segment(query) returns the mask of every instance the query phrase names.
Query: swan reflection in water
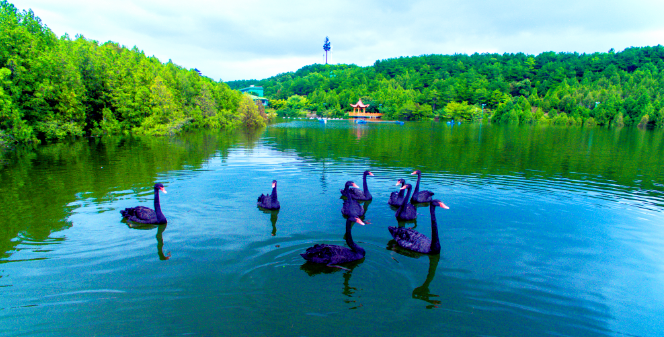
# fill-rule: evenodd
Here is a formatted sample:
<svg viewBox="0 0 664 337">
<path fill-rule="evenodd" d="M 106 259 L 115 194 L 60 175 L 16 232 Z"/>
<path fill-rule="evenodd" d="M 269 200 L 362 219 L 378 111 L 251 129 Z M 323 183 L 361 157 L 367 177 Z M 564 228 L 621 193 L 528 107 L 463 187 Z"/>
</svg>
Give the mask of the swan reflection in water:
<svg viewBox="0 0 664 337">
<path fill-rule="evenodd" d="M 151 225 L 139 224 L 128 222 L 127 224 L 129 228 L 140 230 L 152 230 L 150 229 L 158 228 L 156 236 L 157 242 L 157 252 L 160 260 L 167 260 L 171 258 L 171 253 L 169 252 L 166 254 L 163 253 L 163 244 L 164 246 L 163 233 L 167 229 L 167 224 L 157 225 Z"/>
<path fill-rule="evenodd" d="M 427 309 L 438 308 L 440 307 L 441 301 L 437 299 L 432 298 L 439 298 L 439 295 L 431 294 L 429 288 L 429 286 L 433 279 L 435 275 L 437 267 L 439 262 L 440 257 L 439 253 L 434 255 L 427 255 L 429 259 L 429 264 L 427 276 L 423 284 L 412 291 L 412 298 L 421 300 L 430 303 L 430 304 L 426 306 Z"/>
<path fill-rule="evenodd" d="M 353 310 L 363 306 L 362 304 L 358 304 L 356 298 L 355 294 L 358 289 L 349 285 L 353 270 L 361 264 L 364 260 L 364 257 L 362 259 L 343 264 L 346 269 L 341 269 L 327 266 L 325 265 L 314 263 L 308 261 L 301 265 L 300 269 L 306 272 L 311 277 L 321 274 L 332 274 L 343 270 L 343 279 L 344 277 L 342 294 L 347 297 L 343 302 L 354 305 L 348 309 Z"/>
<path fill-rule="evenodd" d="M 428 272 L 425 280 L 423 284 L 412 291 L 412 298 L 421 300 L 430 303 L 425 307 L 428 309 L 439 308 L 442 300 L 436 299 L 440 296 L 430 292 L 429 286 L 433 280 L 440 260 L 440 254 L 424 254 L 405 249 L 398 245 L 395 240 L 390 240 L 388 243 L 387 249 L 395 252 L 401 255 L 412 258 L 419 258 L 423 256 L 427 256 L 429 260 Z M 398 260 L 393 257 L 395 261 L 399 262 Z"/>
<path fill-rule="evenodd" d="M 270 210 L 259 207 L 256 208 L 260 209 L 263 213 L 268 214 L 270 214 L 270 219 L 272 226 L 272 230 L 271 234 L 272 236 L 276 236 L 277 229 L 276 224 L 278 219 L 278 215 L 280 210 Z"/>
</svg>

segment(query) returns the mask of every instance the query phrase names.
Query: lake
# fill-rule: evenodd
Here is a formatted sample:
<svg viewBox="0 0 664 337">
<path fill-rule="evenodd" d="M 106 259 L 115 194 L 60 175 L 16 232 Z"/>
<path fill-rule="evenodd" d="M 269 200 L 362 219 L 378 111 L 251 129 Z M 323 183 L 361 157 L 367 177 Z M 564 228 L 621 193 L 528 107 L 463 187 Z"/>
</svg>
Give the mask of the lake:
<svg viewBox="0 0 664 337">
<path fill-rule="evenodd" d="M 14 149 L 0 161 L 0 334 L 15 336 L 59 335 L 64 336 L 242 335 L 253 336 L 393 335 L 494 336 L 658 336 L 664 329 L 664 160 L 664 131 L 660 130 L 510 126 L 424 122 L 355 124 L 351 122 L 281 119 L 265 129 L 252 132 L 197 132 L 171 138 L 107 137 Z M 396 248 L 386 227 L 406 225 L 431 236 L 429 207 L 419 207 L 415 222 L 398 223 L 387 201 L 399 177 L 415 185 L 415 169 L 422 170 L 421 189 L 432 190 L 450 209 L 436 209 L 442 249 L 440 255 L 423 255 Z M 364 259 L 346 266 L 349 270 L 307 265 L 300 254 L 316 243 L 345 245 L 340 190 L 349 179 L 362 186 L 362 173 L 367 169 L 375 175 L 366 178 L 374 200 L 364 203 L 366 226 L 353 226 L 353 239 L 367 251 Z M 153 207 L 153 184 L 162 182 L 168 193 L 159 195 L 168 226 L 133 228 L 121 217 L 119 210 L 138 205 Z M 257 209 L 256 198 L 271 191 L 272 179 L 277 179 L 281 211 L 273 212 Z"/>
</svg>

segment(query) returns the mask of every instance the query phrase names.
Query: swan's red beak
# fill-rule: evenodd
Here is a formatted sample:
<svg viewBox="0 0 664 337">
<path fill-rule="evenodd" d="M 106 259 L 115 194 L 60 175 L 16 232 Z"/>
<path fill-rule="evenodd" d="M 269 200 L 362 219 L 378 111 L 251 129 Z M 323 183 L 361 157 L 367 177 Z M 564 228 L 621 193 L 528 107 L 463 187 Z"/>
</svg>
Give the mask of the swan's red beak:
<svg viewBox="0 0 664 337">
<path fill-rule="evenodd" d="M 405 185 L 401 187 L 400 190 L 406 189 L 407 187 L 407 185 Z"/>
<path fill-rule="evenodd" d="M 445 209 L 449 209 L 449 207 L 442 202 L 439 202 L 440 207 Z"/>
<path fill-rule="evenodd" d="M 360 219 L 358 218 L 357 217 L 355 222 L 361 225 L 365 225 L 365 223 Z"/>
<path fill-rule="evenodd" d="M 395 185 L 396 186 L 398 186 L 400 183 L 400 181 L 397 181 Z"/>
<path fill-rule="evenodd" d="M 417 171 L 415 171 L 411 173 L 411 175 L 416 174 L 417 174 Z"/>
<path fill-rule="evenodd" d="M 371 172 L 368 172 L 368 175 L 373 176 L 375 175 Z"/>
<path fill-rule="evenodd" d="M 357 184 L 353 183 L 352 186 L 359 189 L 359 186 Z"/>
<path fill-rule="evenodd" d="M 276 187 L 276 183 L 272 183 L 272 188 L 275 188 Z"/>
<path fill-rule="evenodd" d="M 160 191 L 161 191 L 166 194 L 167 194 L 167 192 L 164 187 L 159 187 Z"/>
</svg>

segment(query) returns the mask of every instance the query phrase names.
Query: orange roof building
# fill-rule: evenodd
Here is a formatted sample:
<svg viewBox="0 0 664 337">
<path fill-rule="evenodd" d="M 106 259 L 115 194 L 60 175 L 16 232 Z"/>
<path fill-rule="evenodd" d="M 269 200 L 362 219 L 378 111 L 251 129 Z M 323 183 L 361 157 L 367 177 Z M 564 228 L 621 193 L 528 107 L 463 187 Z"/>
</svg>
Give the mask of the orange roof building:
<svg viewBox="0 0 664 337">
<path fill-rule="evenodd" d="M 360 112 L 359 109 L 363 109 L 362 110 L 361 112 L 365 113 L 365 109 L 371 105 L 364 105 L 360 98 L 356 104 L 349 104 L 354 108 L 353 112 Z"/>
<path fill-rule="evenodd" d="M 370 106 L 370 103 L 365 105 L 360 98 L 356 104 L 350 104 L 353 108 L 353 112 L 349 112 L 349 116 L 352 117 L 360 117 L 377 118 L 382 116 L 382 113 L 368 113 L 366 112 L 366 108 Z"/>
</svg>

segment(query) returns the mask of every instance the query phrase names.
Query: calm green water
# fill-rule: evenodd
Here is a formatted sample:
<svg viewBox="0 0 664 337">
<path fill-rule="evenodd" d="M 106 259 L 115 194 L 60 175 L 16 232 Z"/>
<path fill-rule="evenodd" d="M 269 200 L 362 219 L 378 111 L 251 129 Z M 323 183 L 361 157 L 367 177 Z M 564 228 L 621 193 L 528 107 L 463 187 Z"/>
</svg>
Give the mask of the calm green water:
<svg viewBox="0 0 664 337">
<path fill-rule="evenodd" d="M 13 336 L 64 335 L 68 336 L 221 335 L 307 336 L 337 335 L 554 336 L 659 336 L 664 330 L 664 136 L 660 131 L 520 127 L 435 123 L 378 124 L 356 125 L 346 121 L 284 120 L 256 133 L 197 133 L 174 138 L 105 138 L 19 149 L 2 157 L 0 167 L 0 334 Z M 386 203 L 398 177 L 414 183 L 413 169 L 423 170 L 422 188 L 434 191 L 451 209 L 437 209 L 442 248 L 440 256 L 415 255 L 394 248 L 387 227 L 397 225 L 393 211 Z M 367 251 L 365 259 L 350 266 L 351 271 L 308 267 L 299 254 L 317 242 L 344 245 L 340 190 L 348 179 L 361 184 L 361 173 L 367 168 L 376 175 L 367 179 L 374 198 L 367 206 L 367 226 L 354 226 L 353 237 Z M 118 210 L 137 205 L 152 206 L 152 184 L 162 181 L 169 193 L 160 197 L 169 225 L 140 230 L 127 227 Z M 277 179 L 282 210 L 275 214 L 256 209 L 257 196 L 269 192 L 272 179 Z M 417 222 L 407 224 L 430 236 L 429 208 L 419 208 Z"/>
</svg>

